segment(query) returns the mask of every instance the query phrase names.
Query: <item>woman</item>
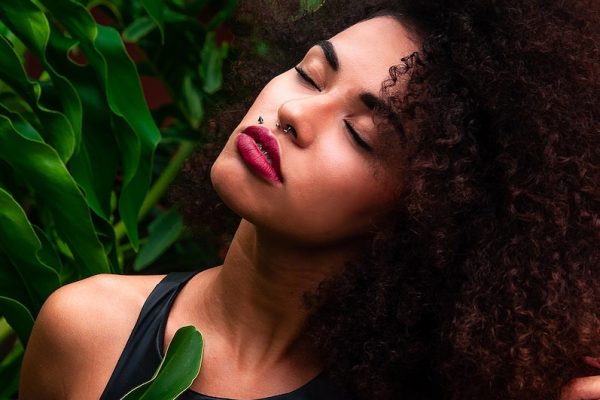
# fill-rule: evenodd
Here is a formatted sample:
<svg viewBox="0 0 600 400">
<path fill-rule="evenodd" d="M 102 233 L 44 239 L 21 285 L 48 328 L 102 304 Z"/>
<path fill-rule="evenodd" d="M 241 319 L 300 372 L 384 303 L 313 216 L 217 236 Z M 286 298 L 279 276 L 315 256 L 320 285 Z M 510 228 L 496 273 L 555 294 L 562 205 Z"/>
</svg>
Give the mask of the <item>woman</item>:
<svg viewBox="0 0 600 400">
<path fill-rule="evenodd" d="M 412 2 L 363 21 L 311 47 L 299 63 L 267 84 L 231 135 L 211 171 L 212 182 L 222 201 L 242 218 L 222 266 L 191 275 L 149 276 L 98 276 L 61 288 L 47 300 L 34 329 L 23 364 L 21 398 L 117 398 L 153 372 L 160 356 L 179 327 L 193 324 L 204 334 L 205 354 L 201 372 L 184 398 L 276 399 L 439 399 L 600 399 L 599 377 L 577 378 L 595 373 L 600 349 L 598 250 L 600 136 L 596 126 L 597 15 L 594 3 L 552 4 L 545 2 Z M 327 6 L 340 22 L 352 20 L 332 4 Z M 365 7 L 345 5 L 343 10 L 359 14 Z"/>
</svg>

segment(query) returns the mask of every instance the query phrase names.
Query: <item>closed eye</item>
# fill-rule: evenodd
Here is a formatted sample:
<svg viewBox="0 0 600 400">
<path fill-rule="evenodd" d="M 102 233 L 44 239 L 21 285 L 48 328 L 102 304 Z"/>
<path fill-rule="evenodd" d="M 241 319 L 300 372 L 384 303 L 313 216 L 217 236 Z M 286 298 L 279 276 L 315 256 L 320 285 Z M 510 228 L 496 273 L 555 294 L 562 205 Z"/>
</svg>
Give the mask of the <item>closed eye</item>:
<svg viewBox="0 0 600 400">
<path fill-rule="evenodd" d="M 361 147 L 370 152 L 374 149 L 365 141 L 348 120 L 344 120 L 345 127 L 356 143 Z M 303 68 L 299 66 L 295 66 L 294 69 L 303 80 L 308 83 L 312 86 L 319 91 L 323 91 L 310 76 L 306 72 Z"/>
<path fill-rule="evenodd" d="M 372 153 L 373 149 L 361 136 L 354 128 L 350 122 L 346 120 L 344 120 L 344 125 L 345 123 L 346 128 L 352 137 L 359 146 Z"/>
<path fill-rule="evenodd" d="M 323 91 L 322 90 L 310 76 L 299 66 L 295 66 L 294 68 L 301 78 L 319 91 Z"/>
</svg>

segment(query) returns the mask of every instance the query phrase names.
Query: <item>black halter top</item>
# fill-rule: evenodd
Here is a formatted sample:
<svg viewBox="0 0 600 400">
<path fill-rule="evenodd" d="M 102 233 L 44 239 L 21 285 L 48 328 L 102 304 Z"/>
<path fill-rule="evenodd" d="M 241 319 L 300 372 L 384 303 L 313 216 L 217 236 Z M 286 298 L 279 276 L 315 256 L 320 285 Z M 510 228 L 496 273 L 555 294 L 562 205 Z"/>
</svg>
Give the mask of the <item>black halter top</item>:
<svg viewBox="0 0 600 400">
<path fill-rule="evenodd" d="M 99 400 L 118 400 L 135 387 L 149 380 L 158 367 L 163 356 L 162 352 L 164 341 L 164 334 L 169 312 L 176 297 L 183 286 L 194 276 L 197 272 L 175 272 L 167 275 L 153 290 L 145 302 L 131 334 L 104 391 Z M 291 392 L 272 396 L 262 400 L 346 400 L 350 398 L 333 385 L 324 375 L 321 374 L 303 386 Z M 233 400 L 204 395 L 188 389 L 176 399 L 180 400 Z"/>
</svg>

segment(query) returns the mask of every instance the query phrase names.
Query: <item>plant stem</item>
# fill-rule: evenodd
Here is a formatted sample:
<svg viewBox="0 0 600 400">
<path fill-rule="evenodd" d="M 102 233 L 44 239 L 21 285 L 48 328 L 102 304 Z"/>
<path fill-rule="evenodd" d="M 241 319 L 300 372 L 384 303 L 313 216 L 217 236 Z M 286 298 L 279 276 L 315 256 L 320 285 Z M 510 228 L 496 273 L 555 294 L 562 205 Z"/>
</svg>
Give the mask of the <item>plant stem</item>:
<svg viewBox="0 0 600 400">
<path fill-rule="evenodd" d="M 151 187 L 140 209 L 138 216 L 138 220 L 142 219 L 162 197 L 167 190 L 172 181 L 174 180 L 188 156 L 194 151 L 198 143 L 191 141 L 183 141 L 161 174 Z M 119 243 L 126 234 L 125 226 L 122 220 L 115 225 L 115 230 L 116 242 Z"/>
</svg>

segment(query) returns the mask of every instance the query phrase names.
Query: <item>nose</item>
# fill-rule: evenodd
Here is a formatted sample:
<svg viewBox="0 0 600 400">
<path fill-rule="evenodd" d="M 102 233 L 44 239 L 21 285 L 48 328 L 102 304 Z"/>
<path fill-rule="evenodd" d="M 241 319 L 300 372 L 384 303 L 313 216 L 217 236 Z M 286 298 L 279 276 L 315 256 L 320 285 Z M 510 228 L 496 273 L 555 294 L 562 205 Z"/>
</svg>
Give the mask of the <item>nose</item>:
<svg viewBox="0 0 600 400">
<path fill-rule="evenodd" d="M 306 147 L 310 146 L 316 137 L 317 129 L 324 129 L 329 112 L 326 102 L 318 96 L 311 96 L 303 98 L 293 99 L 283 102 L 278 109 L 278 117 L 280 125 L 280 129 L 291 136 L 296 144 L 301 147 Z"/>
</svg>

